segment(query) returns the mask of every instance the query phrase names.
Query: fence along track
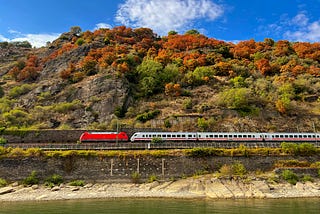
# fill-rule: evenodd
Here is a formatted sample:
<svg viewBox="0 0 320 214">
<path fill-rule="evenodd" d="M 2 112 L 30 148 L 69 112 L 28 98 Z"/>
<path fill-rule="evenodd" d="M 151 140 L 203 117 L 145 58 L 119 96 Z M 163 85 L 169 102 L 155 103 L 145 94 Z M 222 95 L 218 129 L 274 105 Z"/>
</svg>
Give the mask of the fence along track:
<svg viewBox="0 0 320 214">
<path fill-rule="evenodd" d="M 25 149 L 32 148 L 39 148 L 43 150 L 130 150 L 163 149 L 180 149 L 203 148 L 237 148 L 242 145 L 248 148 L 280 148 L 282 142 L 182 142 L 170 143 L 166 142 L 160 143 L 125 143 L 121 142 L 117 143 L 111 142 L 113 143 L 100 143 L 79 143 L 81 144 L 73 143 L 13 143 L 9 143 L 4 145 L 4 147 L 19 148 Z M 307 142 L 314 145 L 317 147 L 320 147 L 320 142 Z"/>
</svg>

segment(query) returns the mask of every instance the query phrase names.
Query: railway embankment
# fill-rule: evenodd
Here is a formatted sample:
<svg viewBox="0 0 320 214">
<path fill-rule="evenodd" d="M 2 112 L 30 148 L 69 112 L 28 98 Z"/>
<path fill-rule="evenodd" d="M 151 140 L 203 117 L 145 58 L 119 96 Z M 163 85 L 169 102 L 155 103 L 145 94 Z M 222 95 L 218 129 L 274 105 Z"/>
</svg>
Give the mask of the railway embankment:
<svg viewBox="0 0 320 214">
<path fill-rule="evenodd" d="M 5 187 L 0 188 L 0 200 L 40 200 L 86 198 L 121 197 L 199 197 L 220 198 L 269 198 L 292 197 L 313 197 L 320 196 L 320 185 L 319 181 L 320 175 L 319 149 L 310 144 L 285 144 L 280 148 L 257 148 L 253 149 L 242 147 L 231 149 L 208 148 L 204 149 L 125 151 L 86 151 L 82 150 L 60 151 L 43 151 L 39 149 L 1 148 L 0 163 L 0 182 Z M 71 188 L 71 183 L 79 183 Z"/>
</svg>

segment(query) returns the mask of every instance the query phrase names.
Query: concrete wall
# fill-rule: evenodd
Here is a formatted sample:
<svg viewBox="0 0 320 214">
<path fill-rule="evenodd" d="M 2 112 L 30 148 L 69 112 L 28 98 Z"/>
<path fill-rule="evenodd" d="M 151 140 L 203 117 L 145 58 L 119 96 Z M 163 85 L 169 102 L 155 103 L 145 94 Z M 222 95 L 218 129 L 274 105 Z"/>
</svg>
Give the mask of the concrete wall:
<svg viewBox="0 0 320 214">
<path fill-rule="evenodd" d="M 302 161 L 316 162 L 320 157 L 268 157 L 221 157 L 193 158 L 184 156 L 150 157 L 152 156 L 135 157 L 131 156 L 119 157 L 81 157 L 70 156 L 66 157 L 56 157 L 46 158 L 40 157 L 14 158 L 0 158 L 0 177 L 10 181 L 21 181 L 29 175 L 34 169 L 42 180 L 54 174 L 61 175 L 65 181 L 77 180 L 113 182 L 130 181 L 134 172 L 138 172 L 141 176 L 141 181 L 148 180 L 149 176 L 156 175 L 158 179 L 169 180 L 182 177 L 195 175 L 199 172 L 217 172 L 223 164 L 232 164 L 239 161 L 245 166 L 248 171 L 258 171 L 256 170 L 268 171 L 273 170 L 274 163 L 278 160 L 287 160 L 298 159 Z"/>
</svg>

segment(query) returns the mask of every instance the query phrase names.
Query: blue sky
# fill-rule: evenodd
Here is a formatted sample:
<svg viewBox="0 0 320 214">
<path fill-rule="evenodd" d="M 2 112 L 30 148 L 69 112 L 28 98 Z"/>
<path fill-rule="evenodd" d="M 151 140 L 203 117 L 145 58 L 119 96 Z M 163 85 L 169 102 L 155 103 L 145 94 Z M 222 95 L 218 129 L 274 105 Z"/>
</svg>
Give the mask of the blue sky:
<svg viewBox="0 0 320 214">
<path fill-rule="evenodd" d="M 33 46 L 39 47 L 57 38 L 61 33 L 69 31 L 71 26 L 80 26 L 84 31 L 88 30 L 92 31 L 100 27 L 112 27 L 123 25 L 134 28 L 139 27 L 149 27 L 160 36 L 167 35 L 167 31 L 174 30 L 182 34 L 189 29 L 196 29 L 208 37 L 231 42 L 253 39 L 260 42 L 265 38 L 271 38 L 277 40 L 320 42 L 320 0 L 199 0 L 73 0 L 0 0 L 0 41 L 8 41 L 29 40 Z"/>
</svg>

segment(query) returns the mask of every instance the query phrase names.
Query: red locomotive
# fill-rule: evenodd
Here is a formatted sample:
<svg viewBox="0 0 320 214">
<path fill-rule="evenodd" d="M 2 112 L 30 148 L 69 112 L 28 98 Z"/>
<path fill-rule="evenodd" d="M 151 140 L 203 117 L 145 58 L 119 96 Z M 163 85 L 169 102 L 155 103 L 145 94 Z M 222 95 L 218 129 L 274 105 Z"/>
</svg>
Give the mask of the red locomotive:
<svg viewBox="0 0 320 214">
<path fill-rule="evenodd" d="M 80 142 L 98 142 L 105 141 L 110 142 L 112 141 L 117 142 L 117 141 L 121 142 L 126 141 L 126 142 L 129 140 L 128 135 L 124 132 L 118 132 L 120 133 L 114 132 L 84 132 L 80 137 Z"/>
</svg>

